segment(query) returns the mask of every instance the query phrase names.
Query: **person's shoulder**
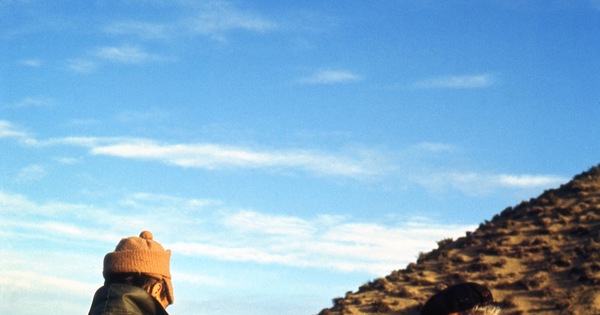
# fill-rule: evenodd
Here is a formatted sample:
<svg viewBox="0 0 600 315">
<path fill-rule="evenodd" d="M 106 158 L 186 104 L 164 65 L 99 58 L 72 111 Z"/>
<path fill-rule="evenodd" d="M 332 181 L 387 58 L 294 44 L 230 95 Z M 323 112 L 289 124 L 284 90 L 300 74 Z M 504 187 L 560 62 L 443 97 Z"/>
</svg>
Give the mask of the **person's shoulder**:
<svg viewBox="0 0 600 315">
<path fill-rule="evenodd" d="M 126 284 L 116 283 L 107 284 L 99 289 L 95 295 L 88 315 L 142 315 L 147 313 L 141 310 L 144 309 L 155 309 L 160 310 L 154 304 L 153 298 L 144 290 L 138 287 Z M 159 315 L 164 315 L 163 313 L 157 312 L 155 313 Z"/>
</svg>

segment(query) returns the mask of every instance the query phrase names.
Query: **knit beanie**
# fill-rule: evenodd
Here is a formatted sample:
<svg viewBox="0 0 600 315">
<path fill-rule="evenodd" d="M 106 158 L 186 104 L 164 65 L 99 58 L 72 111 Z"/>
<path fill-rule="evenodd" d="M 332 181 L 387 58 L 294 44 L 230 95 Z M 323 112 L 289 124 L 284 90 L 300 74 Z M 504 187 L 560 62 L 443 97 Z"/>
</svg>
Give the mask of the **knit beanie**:
<svg viewBox="0 0 600 315">
<path fill-rule="evenodd" d="M 488 305 L 493 302 L 493 297 L 491 291 L 487 288 L 474 282 L 467 282 L 450 286 L 434 295 L 426 302 L 421 311 L 421 315 L 445 315 L 468 310 L 478 306 L 483 306 Z"/>
<path fill-rule="evenodd" d="M 144 274 L 165 281 L 167 288 L 167 298 L 170 304 L 174 302 L 174 297 L 170 271 L 170 261 L 171 251 L 163 248 L 161 244 L 153 240 L 153 236 L 151 232 L 147 231 L 142 231 L 139 237 L 135 237 L 123 238 L 116 247 L 114 252 L 107 253 L 104 259 L 104 264 L 103 275 L 106 279 L 108 275 L 118 273 L 135 273 Z"/>
</svg>

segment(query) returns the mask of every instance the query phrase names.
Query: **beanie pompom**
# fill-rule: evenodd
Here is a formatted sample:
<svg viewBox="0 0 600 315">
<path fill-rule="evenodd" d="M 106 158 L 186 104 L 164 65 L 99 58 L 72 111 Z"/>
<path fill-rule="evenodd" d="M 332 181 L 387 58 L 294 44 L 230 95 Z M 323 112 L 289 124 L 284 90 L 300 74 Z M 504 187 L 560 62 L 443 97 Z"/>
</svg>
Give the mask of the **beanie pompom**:
<svg viewBox="0 0 600 315">
<path fill-rule="evenodd" d="M 146 230 L 147 231 L 143 231 L 140 233 L 140 237 L 147 240 L 152 240 L 153 238 L 153 236 L 151 232 Z"/>
</svg>

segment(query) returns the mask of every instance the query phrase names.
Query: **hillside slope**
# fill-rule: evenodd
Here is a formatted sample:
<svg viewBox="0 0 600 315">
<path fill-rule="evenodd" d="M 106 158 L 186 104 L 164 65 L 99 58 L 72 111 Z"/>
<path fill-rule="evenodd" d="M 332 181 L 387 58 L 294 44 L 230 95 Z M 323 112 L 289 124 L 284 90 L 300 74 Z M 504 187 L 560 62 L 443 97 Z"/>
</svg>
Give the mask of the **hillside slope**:
<svg viewBox="0 0 600 315">
<path fill-rule="evenodd" d="M 394 271 L 389 275 L 361 286 L 357 292 L 349 292 L 342 298 L 333 299 L 333 306 L 322 310 L 318 315 L 359 314 L 373 314 L 416 315 L 428 297 L 449 285 L 465 281 L 474 281 L 488 286 L 494 294 L 495 300 L 502 309 L 502 314 L 561 314 L 600 315 L 600 164 L 556 189 L 548 190 L 537 198 L 506 209 L 489 221 L 485 221 L 473 232 L 456 240 L 440 240 L 437 249 L 421 254 L 416 263 L 409 264 L 405 269 Z"/>
</svg>

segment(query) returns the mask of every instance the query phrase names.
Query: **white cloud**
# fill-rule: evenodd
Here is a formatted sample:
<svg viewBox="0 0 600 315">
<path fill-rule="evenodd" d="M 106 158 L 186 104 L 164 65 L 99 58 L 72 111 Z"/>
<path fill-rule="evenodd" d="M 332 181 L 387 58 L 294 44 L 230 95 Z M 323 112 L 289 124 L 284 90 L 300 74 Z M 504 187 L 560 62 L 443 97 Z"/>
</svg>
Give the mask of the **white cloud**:
<svg viewBox="0 0 600 315">
<path fill-rule="evenodd" d="M 10 105 L 9 104 L 10 107 L 19 108 L 38 107 L 42 107 L 49 106 L 53 104 L 52 100 L 48 98 L 38 97 L 26 97 L 21 100 Z"/>
<path fill-rule="evenodd" d="M 420 151 L 435 153 L 449 153 L 459 151 L 457 150 L 461 149 L 454 145 L 445 143 L 427 142 L 421 142 L 413 147 L 413 149 Z"/>
<path fill-rule="evenodd" d="M 91 60 L 83 59 L 73 59 L 68 61 L 67 68 L 68 70 L 79 73 L 84 73 L 84 74 L 93 72 L 98 66 L 97 62 Z"/>
<path fill-rule="evenodd" d="M 101 47 L 96 50 L 94 54 L 96 57 L 107 60 L 121 63 L 132 64 L 137 64 L 164 59 L 156 54 L 152 54 L 146 51 L 139 47 L 126 45 L 122 46 L 113 46 Z"/>
<path fill-rule="evenodd" d="M 500 184 L 510 187 L 547 187 L 552 185 L 556 185 L 567 181 L 569 179 L 558 176 L 551 176 L 529 175 L 498 175 L 496 179 Z"/>
<path fill-rule="evenodd" d="M 1 308 L 4 315 L 15 311 L 5 311 L 18 309 L 20 314 L 37 314 L 46 312 L 51 309 L 56 309 L 56 301 L 60 300 L 60 310 L 66 313 L 79 313 L 87 310 L 92 295 L 101 284 L 101 256 L 97 256 L 70 251 L 65 248 L 61 250 L 47 250 L 48 242 L 42 242 L 43 246 L 32 250 L 25 249 L 19 246 L 27 239 L 25 234 L 25 238 L 12 239 L 11 246 L 0 247 L 0 286 L 3 290 L 0 296 Z M 36 303 L 31 304 L 34 299 Z M 25 306 L 30 304 L 29 308 Z"/>
<path fill-rule="evenodd" d="M 20 130 L 11 123 L 7 121 L 3 120 L 0 120 L 0 138 L 28 138 L 28 136 L 26 132 Z"/>
<path fill-rule="evenodd" d="M 357 271 L 381 274 L 400 268 L 409 262 L 414 261 L 419 252 L 434 249 L 437 241 L 449 237 L 458 237 L 475 226 L 447 226 L 431 222 L 418 224 L 406 222 L 387 226 L 375 223 L 359 223 L 346 220 L 328 224 L 319 219 L 309 220 L 291 216 L 285 217 L 260 213 L 249 213 L 245 211 L 227 216 L 225 227 L 230 238 L 226 240 L 216 238 L 208 242 L 177 242 L 172 245 L 172 249 L 184 255 L 213 258 L 226 261 L 240 261 L 264 264 L 277 264 L 296 267 L 324 268 L 352 272 Z M 301 226 L 300 231 L 285 233 L 285 227 L 290 221 L 294 230 L 299 222 Z M 238 221 L 240 215 L 247 217 L 259 217 L 258 224 L 250 220 Z M 283 221 L 284 226 L 279 229 L 275 227 Z M 228 224 L 230 219 L 236 221 L 235 225 Z M 269 232 L 260 229 L 265 227 Z M 241 234 L 244 237 L 235 237 Z"/>
<path fill-rule="evenodd" d="M 291 237 L 305 237 L 313 233 L 314 230 L 311 224 L 305 220 L 296 217 L 286 216 L 277 216 L 267 215 L 251 211 L 241 211 L 227 217 L 224 224 L 229 227 L 243 232 L 286 236 Z"/>
<path fill-rule="evenodd" d="M 14 213 L 4 222 L 2 234 L 6 241 L 21 245 L 42 240 L 46 246 L 53 244 L 66 249 L 77 246 L 77 253 L 84 253 L 92 249 L 111 247 L 121 238 L 148 228 L 162 240 L 162 244 L 178 255 L 209 258 L 226 261 L 281 265 L 295 267 L 321 268 L 382 274 L 401 267 L 416 258 L 420 251 L 429 251 L 435 247 L 438 240 L 462 235 L 472 226 L 455 226 L 409 221 L 397 223 L 355 222 L 348 218 L 326 216 L 318 216 L 312 219 L 246 210 L 226 211 L 221 203 L 202 203 L 199 209 L 204 215 L 192 214 L 186 209 L 193 209 L 198 200 L 161 195 L 137 194 L 126 197 L 104 210 L 81 204 L 57 203 L 35 203 L 20 195 L 13 195 L 0 192 L 0 213 Z M 58 275 L 49 271 L 47 280 L 59 285 L 70 282 L 57 279 Z M 18 273 L 20 263 L 13 260 L 8 266 L 12 265 Z M 167 212 L 163 211 L 167 207 L 178 209 Z M 218 281 L 215 279 L 196 279 L 200 281 Z M 135 200 L 136 204 L 132 206 L 127 200 Z M 86 286 L 79 283 L 73 283 L 77 286 Z"/>
<path fill-rule="evenodd" d="M 4 120 L 0 120 L 0 138 L 10 138 L 17 139 L 20 143 L 31 146 L 37 144 L 37 140 L 26 132 L 22 130 L 13 124 L 9 122 Z"/>
<path fill-rule="evenodd" d="M 42 179 L 46 176 L 47 172 L 45 168 L 43 166 L 39 165 L 30 165 L 21 169 L 18 174 L 16 180 L 21 182 L 34 181 L 38 181 Z"/>
<path fill-rule="evenodd" d="M 144 39 L 161 39 L 166 38 L 173 34 L 173 30 L 168 26 L 164 24 L 150 23 L 146 22 L 130 21 L 113 22 L 105 28 L 104 31 L 110 34 L 119 35 L 134 35 Z"/>
<path fill-rule="evenodd" d="M 91 148 L 92 147 L 101 145 L 106 143 L 110 143 L 117 140 L 111 138 L 89 137 L 66 137 L 62 138 L 55 138 L 44 141 L 35 141 L 42 145 L 52 145 L 63 144 L 79 146 Z"/>
<path fill-rule="evenodd" d="M 60 163 L 66 165 L 73 165 L 78 163 L 82 161 L 81 160 L 80 158 L 68 157 L 58 157 L 53 160 L 55 160 Z"/>
<path fill-rule="evenodd" d="M 495 190 L 503 188 L 522 189 L 548 188 L 568 181 L 568 178 L 551 175 L 521 175 L 491 174 L 471 172 L 431 172 L 429 173 L 423 173 L 410 177 L 417 183 L 431 190 L 436 191 L 450 189 L 455 189 L 469 195 L 475 195 L 488 194 Z"/>
<path fill-rule="evenodd" d="M 159 40 L 163 41 L 182 36 L 204 36 L 221 41 L 226 41 L 227 31 L 240 30 L 255 32 L 265 32 L 270 31 L 279 27 L 276 22 L 246 10 L 242 10 L 225 1 L 203 1 L 199 2 L 184 2 L 175 5 L 184 5 L 187 17 L 175 19 L 161 23 L 131 20 L 114 21 L 103 28 L 105 33 L 117 36 L 132 36 L 146 40 Z M 169 60 L 170 58 L 146 50 L 138 46 L 125 44 L 120 46 L 109 46 L 99 47 L 92 51 L 90 57 L 70 59 L 67 63 L 67 70 L 83 74 L 91 73 L 106 62 L 111 62 L 137 65 L 152 62 Z M 180 38 L 177 40 L 188 40 Z"/>
<path fill-rule="evenodd" d="M 134 227 L 142 229 L 146 226 L 152 226 L 150 218 L 144 219 L 143 215 L 140 219 L 136 220 L 134 215 L 113 215 L 109 210 L 96 208 L 88 205 L 58 202 L 36 203 L 29 200 L 26 196 L 4 193 L 0 191 L 0 213 L 8 215 L 3 222 L 8 229 L 2 230 L 8 238 L 11 234 L 19 239 L 24 238 L 42 239 L 49 242 L 64 242 L 75 239 L 77 242 L 90 241 L 90 245 L 96 242 L 113 242 L 121 237 L 120 233 L 124 233 Z M 152 218 L 160 222 L 168 220 Z"/>
<path fill-rule="evenodd" d="M 275 29 L 278 25 L 273 21 L 269 20 L 252 13 L 243 11 L 226 2 L 209 1 L 211 2 L 198 3 L 197 9 L 197 13 L 193 14 L 193 17 L 188 19 L 184 22 L 185 27 L 191 32 L 204 35 L 213 35 L 236 29 L 240 29 L 250 31 L 263 32 Z"/>
<path fill-rule="evenodd" d="M 360 153 L 355 156 L 345 156 L 301 150 L 275 151 L 260 151 L 240 147 L 212 144 L 182 144 L 164 145 L 145 140 L 123 142 L 110 145 L 93 147 L 90 151 L 94 154 L 114 156 L 126 158 L 156 160 L 183 167 L 211 169 L 240 168 L 282 168 L 299 169 L 322 175 L 353 177 L 370 176 L 379 175 L 386 167 L 384 161 L 378 161 L 378 157 L 367 153 Z"/>
<path fill-rule="evenodd" d="M 474 75 L 444 76 L 438 77 L 416 82 L 410 85 L 412 88 L 421 89 L 469 89 L 484 88 L 490 86 L 494 83 L 494 78 L 488 74 L 476 74 Z"/>
<path fill-rule="evenodd" d="M 18 130 L 8 122 L 0 120 L 0 137 L 12 137 L 21 139 L 27 144 L 33 146 L 70 145 L 88 148 L 92 154 L 132 159 L 159 161 L 163 163 L 189 168 L 199 168 L 212 170 L 240 168 L 245 169 L 294 170 L 298 170 L 322 176 L 332 176 L 362 179 L 380 176 L 385 172 L 390 170 L 391 166 L 382 155 L 374 151 L 360 150 L 333 153 L 321 152 L 303 149 L 277 150 L 256 150 L 248 148 L 227 145 L 207 143 L 191 144 L 161 144 L 146 139 L 126 138 L 72 137 L 56 138 L 45 140 L 37 140 Z"/>
<path fill-rule="evenodd" d="M 80 127 L 85 126 L 91 126 L 98 125 L 102 124 L 102 120 L 89 118 L 87 119 L 72 119 L 66 123 L 68 124 L 68 125 Z"/>
<path fill-rule="evenodd" d="M 24 59 L 20 61 L 20 65 L 21 63 L 22 65 L 34 68 L 40 67 L 42 65 L 42 61 L 38 59 Z"/>
<path fill-rule="evenodd" d="M 362 80 L 362 77 L 354 73 L 348 71 L 338 70 L 323 70 L 325 71 L 320 71 L 308 77 L 303 78 L 298 81 L 299 83 L 308 84 L 330 84 L 341 83 L 354 82 Z"/>
<path fill-rule="evenodd" d="M 165 214 L 171 213 L 176 208 L 178 215 L 190 214 L 194 215 L 203 209 L 210 207 L 218 207 L 221 203 L 221 201 L 210 199 L 184 198 L 158 194 L 140 193 L 133 193 L 122 199 L 119 203 L 123 206 L 134 209 L 140 212 L 144 211 L 159 212 Z"/>
<path fill-rule="evenodd" d="M 146 124 L 158 121 L 163 121 L 171 116 L 171 112 L 164 110 L 154 108 L 152 109 L 148 108 L 141 111 L 125 110 L 117 114 L 116 115 L 116 119 L 120 122 L 125 124 L 138 123 L 146 123 Z"/>
<path fill-rule="evenodd" d="M 0 120 L 0 138 L 15 138 L 25 144 L 38 147 L 56 145 L 67 145 L 84 147 L 92 154 L 139 160 L 155 161 L 184 168 L 194 168 L 210 170 L 249 169 L 261 169 L 278 172 L 298 171 L 320 176 L 349 178 L 361 180 L 384 179 L 392 180 L 401 185 L 413 183 L 434 191 L 454 189 L 469 195 L 480 195 L 503 189 L 521 189 L 542 188 L 560 184 L 569 179 L 554 175 L 503 174 L 483 173 L 463 171 L 437 171 L 431 169 L 432 165 L 427 165 L 422 158 L 457 152 L 461 149 L 451 144 L 428 142 L 423 142 L 408 148 L 395 155 L 373 150 L 350 150 L 334 152 L 326 152 L 304 149 L 260 149 L 213 143 L 189 143 L 163 144 L 149 139 L 120 137 L 107 138 L 97 137 L 69 137 L 38 140 L 17 129 L 9 122 Z"/>
<path fill-rule="evenodd" d="M 104 32 L 114 35 L 122 35 L 120 36 L 132 35 L 145 40 L 155 39 L 159 40 L 170 39 L 176 36 L 187 35 L 195 36 L 197 35 L 204 36 L 222 41 L 225 41 L 226 33 L 235 30 L 240 30 L 260 33 L 274 30 L 278 28 L 278 24 L 273 20 L 269 19 L 247 10 L 243 10 L 225 1 L 203 1 L 199 2 L 189 2 L 185 4 L 185 9 L 188 13 L 186 17 L 160 23 L 130 20 L 113 22 L 104 28 Z"/>
<path fill-rule="evenodd" d="M 115 143 L 128 142 L 126 143 L 132 142 L 145 141 L 147 140 L 133 138 L 111 137 L 86 137 L 84 136 L 76 137 L 72 137 L 52 138 L 45 140 L 32 139 L 29 141 L 31 145 L 39 146 L 40 147 L 47 146 L 64 145 L 77 146 L 87 148 L 92 148 L 101 146 L 110 145 Z M 82 124 L 84 124 L 87 122 L 83 121 Z M 90 123 L 96 123 L 91 121 Z"/>
<path fill-rule="evenodd" d="M 75 294 L 89 299 L 89 292 L 93 292 L 99 286 L 96 284 L 91 284 L 76 280 L 37 273 L 33 271 L 13 270 L 4 270 L 0 272 L 0 285 L 13 288 L 39 291 L 46 292 L 51 292 L 62 291 L 65 293 Z"/>
<path fill-rule="evenodd" d="M 191 256 L 201 256 L 214 258 L 220 260 L 242 262 L 251 262 L 268 264 L 272 263 L 275 264 L 292 265 L 296 258 L 293 254 L 287 253 L 273 253 L 266 250 L 262 247 L 257 246 L 229 245 L 198 243 L 176 242 L 178 243 L 171 244 L 171 250 L 178 252 L 180 254 Z"/>
</svg>

